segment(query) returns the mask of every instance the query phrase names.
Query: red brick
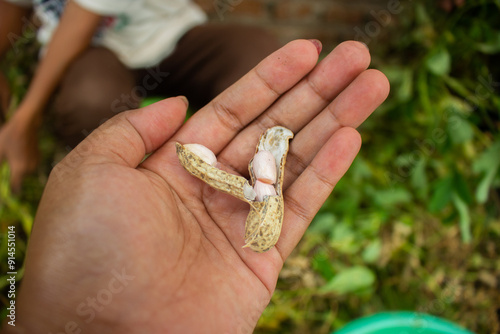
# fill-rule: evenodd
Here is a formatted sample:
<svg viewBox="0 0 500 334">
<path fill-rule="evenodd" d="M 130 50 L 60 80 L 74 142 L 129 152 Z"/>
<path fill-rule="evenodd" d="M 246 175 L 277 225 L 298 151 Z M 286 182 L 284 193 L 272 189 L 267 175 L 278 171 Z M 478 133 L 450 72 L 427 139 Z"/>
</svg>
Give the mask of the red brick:
<svg viewBox="0 0 500 334">
<path fill-rule="evenodd" d="M 210 13 L 214 12 L 213 0 L 194 0 L 194 2 L 200 6 L 205 12 Z"/>
<path fill-rule="evenodd" d="M 228 22 L 239 22 L 263 27 L 274 32 L 283 43 L 293 39 L 302 38 L 318 38 L 324 43 L 324 50 L 330 50 L 333 46 L 346 39 L 352 39 L 355 34 L 354 27 L 364 28 L 366 23 L 374 19 L 370 14 L 371 10 L 379 11 L 387 6 L 387 0 L 194 0 L 208 13 L 211 20 L 217 22 L 223 21 Z"/>
<path fill-rule="evenodd" d="M 315 19 L 316 15 L 314 7 L 314 3 L 310 2 L 285 1 L 281 1 L 274 6 L 272 16 L 279 20 L 305 20 L 309 21 Z"/>
<path fill-rule="evenodd" d="M 326 22 L 340 22 L 353 24 L 357 24 L 363 21 L 366 16 L 366 11 L 360 8 L 355 8 L 339 4 L 333 4 L 327 7 L 324 13 L 324 18 Z"/>
<path fill-rule="evenodd" d="M 258 0 L 193 0 L 214 20 L 219 21 L 223 19 L 229 18 L 229 16 L 246 16 L 258 18 L 266 16 L 267 12 L 264 4 Z"/>
<path fill-rule="evenodd" d="M 241 2 L 233 7 L 235 9 L 230 14 L 246 16 L 261 17 L 267 17 L 267 12 L 265 4 L 258 0 L 242 0 Z"/>
</svg>

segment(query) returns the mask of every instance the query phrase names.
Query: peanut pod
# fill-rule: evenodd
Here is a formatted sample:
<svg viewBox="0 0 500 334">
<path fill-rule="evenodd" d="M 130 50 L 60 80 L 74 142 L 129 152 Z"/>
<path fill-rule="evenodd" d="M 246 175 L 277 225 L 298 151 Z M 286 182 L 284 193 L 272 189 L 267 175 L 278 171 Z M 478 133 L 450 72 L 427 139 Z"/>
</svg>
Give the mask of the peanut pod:
<svg viewBox="0 0 500 334">
<path fill-rule="evenodd" d="M 257 181 L 253 168 L 253 158 L 248 165 L 251 179 L 251 184 L 243 177 L 228 173 L 208 164 L 195 154 L 177 142 L 176 149 L 179 160 L 182 165 L 189 173 L 205 182 L 214 188 L 234 196 L 250 204 L 250 209 L 245 226 L 245 243 L 244 247 L 248 247 L 254 251 L 259 253 L 267 251 L 275 245 L 279 238 L 283 221 L 284 211 L 283 191 L 284 169 L 289 146 L 289 139 L 293 138 L 293 134 L 290 130 L 280 126 L 276 126 L 267 130 L 260 138 L 256 150 L 256 154 L 262 150 L 269 151 L 274 157 L 277 177 L 274 185 L 276 192 L 276 196 L 264 196 L 263 201 L 258 201 L 253 187 Z"/>
</svg>

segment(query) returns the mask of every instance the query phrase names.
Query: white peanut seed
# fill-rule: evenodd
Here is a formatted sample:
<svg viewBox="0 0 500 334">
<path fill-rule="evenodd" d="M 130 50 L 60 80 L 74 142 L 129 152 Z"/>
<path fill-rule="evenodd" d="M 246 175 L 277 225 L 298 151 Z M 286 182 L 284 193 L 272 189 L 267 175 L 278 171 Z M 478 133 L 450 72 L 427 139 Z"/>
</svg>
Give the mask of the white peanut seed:
<svg viewBox="0 0 500 334">
<path fill-rule="evenodd" d="M 256 200 L 258 201 L 262 201 L 264 200 L 264 196 L 276 196 L 276 191 L 273 185 L 259 181 L 257 180 L 254 186 L 254 188 L 256 195 Z"/>
<path fill-rule="evenodd" d="M 243 187 L 243 191 L 244 197 L 248 200 L 252 201 L 255 200 L 257 195 L 253 187 L 247 183 L 244 183 Z"/>
<path fill-rule="evenodd" d="M 192 153 L 199 157 L 201 159 L 206 163 L 212 166 L 215 166 L 217 162 L 217 159 L 215 155 L 211 150 L 204 146 L 200 144 L 187 144 L 183 146 Z"/>
<path fill-rule="evenodd" d="M 276 181 L 276 164 L 275 159 L 272 153 L 268 151 L 264 150 L 260 150 L 254 157 L 252 167 L 253 165 L 253 171 L 256 178 L 260 181 L 264 183 L 270 184 L 274 184 Z"/>
</svg>

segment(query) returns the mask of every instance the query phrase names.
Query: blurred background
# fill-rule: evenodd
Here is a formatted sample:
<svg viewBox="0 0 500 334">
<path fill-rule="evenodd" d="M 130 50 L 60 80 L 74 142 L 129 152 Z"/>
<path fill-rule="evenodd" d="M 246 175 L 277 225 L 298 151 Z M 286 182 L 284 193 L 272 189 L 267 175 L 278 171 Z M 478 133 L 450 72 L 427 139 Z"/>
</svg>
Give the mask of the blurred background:
<svg viewBox="0 0 500 334">
<path fill-rule="evenodd" d="M 500 0 L 455 1 L 331 0 L 196 0 L 215 22 L 225 23 L 236 22 L 261 26 L 273 32 L 282 43 L 298 38 L 318 38 L 324 43 L 323 56 L 344 39 L 357 39 L 368 45 L 372 54 L 372 67 L 382 70 L 390 79 L 392 92 L 388 100 L 360 129 L 364 144 L 360 154 L 314 220 L 306 235 L 284 266 L 275 294 L 259 322 L 256 333 L 330 333 L 356 318 L 382 311 L 411 310 L 432 314 L 460 324 L 477 333 L 500 333 L 500 90 Z M 8 188 L 8 168 L 4 163 L 0 168 L 1 273 L 7 272 L 6 226 L 17 225 L 17 261 L 21 264 L 39 199 L 51 168 L 66 154 L 66 150 L 52 137 L 47 126 L 42 133 L 43 165 L 25 181 L 20 195 L 13 195 Z M 17 104 L 25 91 L 34 67 L 37 47 L 35 43 L 24 43 L 22 53 L 8 55 L 0 66 L 9 79 L 14 93 L 13 106 Z M 0 277 L 3 306 L 6 302 L 6 277 Z M 22 268 L 17 278 L 22 279 Z"/>
</svg>

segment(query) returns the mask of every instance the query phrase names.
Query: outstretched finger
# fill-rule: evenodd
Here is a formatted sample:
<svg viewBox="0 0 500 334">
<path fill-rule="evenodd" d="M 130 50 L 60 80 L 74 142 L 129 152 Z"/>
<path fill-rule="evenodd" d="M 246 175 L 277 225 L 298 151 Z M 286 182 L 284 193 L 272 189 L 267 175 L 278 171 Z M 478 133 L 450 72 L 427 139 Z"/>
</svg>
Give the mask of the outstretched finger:
<svg viewBox="0 0 500 334">
<path fill-rule="evenodd" d="M 348 169 L 358 152 L 361 145 L 361 139 L 359 134 L 355 129 L 346 127 L 340 129 L 331 137 L 314 158 L 311 163 L 289 188 L 286 191 L 284 195 L 285 205 L 284 222 L 280 238 L 276 247 L 280 254 L 283 260 L 285 260 L 297 244 L 302 237 L 310 223 L 325 201 L 332 191 L 336 184 Z"/>
<path fill-rule="evenodd" d="M 71 162 L 73 166 L 85 161 L 92 163 L 112 163 L 135 168 L 144 159 L 145 155 L 154 151 L 168 140 L 178 129 L 184 120 L 187 107 L 187 100 L 182 97 L 176 97 L 163 100 L 149 106 L 140 109 L 127 111 L 112 118 L 95 130 L 71 152 L 61 163 Z"/>
<path fill-rule="evenodd" d="M 389 83 L 384 74 L 374 69 L 370 69 L 362 73 L 331 103 L 316 117 L 309 124 L 296 134 L 287 157 L 287 161 L 285 177 L 285 188 L 297 178 L 311 162 L 326 141 L 331 137 L 334 132 L 343 127 L 349 127 L 356 128 L 361 125 L 364 121 L 386 98 L 389 92 Z"/>
<path fill-rule="evenodd" d="M 296 85 L 271 106 L 268 110 L 240 133 L 221 153 L 217 158 L 245 176 L 248 169 L 248 162 L 255 153 L 255 146 L 260 135 L 269 128 L 278 125 L 286 127 L 296 134 L 299 133 L 340 94 L 347 87 L 366 70 L 370 62 L 370 54 L 365 45 L 354 41 L 347 41 L 340 44 L 317 65 L 300 83 Z M 314 133 L 307 138 L 322 145 L 326 140 L 319 139 Z M 320 125 L 320 129 L 331 127 L 330 123 Z M 336 128 L 327 133 L 329 138 Z M 360 113 L 356 109 L 355 113 Z"/>
<path fill-rule="evenodd" d="M 199 143 L 205 145 L 217 154 L 245 127 L 267 109 L 284 93 L 295 85 L 314 68 L 318 59 L 318 51 L 315 44 L 306 40 L 297 40 L 289 43 L 269 56 L 243 77 L 200 110 L 192 117 L 173 139 L 182 143 Z"/>
</svg>

